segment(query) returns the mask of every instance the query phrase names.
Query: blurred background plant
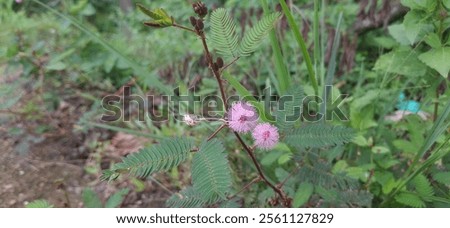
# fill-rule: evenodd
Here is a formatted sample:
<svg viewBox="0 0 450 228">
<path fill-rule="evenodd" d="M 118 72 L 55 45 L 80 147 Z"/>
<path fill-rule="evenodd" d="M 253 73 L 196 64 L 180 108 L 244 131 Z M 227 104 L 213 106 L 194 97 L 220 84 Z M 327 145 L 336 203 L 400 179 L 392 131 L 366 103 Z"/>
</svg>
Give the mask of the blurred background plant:
<svg viewBox="0 0 450 228">
<path fill-rule="evenodd" d="M 3 28 L 0 32 L 0 136 L 2 140 L 0 158 L 0 179 L 3 185 L 0 191 L 0 207 L 21 207 L 37 199 L 47 199 L 31 205 L 65 207 L 101 207 L 112 199 L 114 206 L 133 207 L 160 207 L 173 194 L 190 184 L 189 166 L 182 165 L 164 174 L 151 175 L 146 178 L 121 178 L 112 184 L 98 181 L 102 170 L 108 168 L 125 156 L 168 136 L 194 135 L 208 135 L 218 126 L 202 124 L 190 129 L 174 119 L 161 123 L 152 122 L 148 117 L 143 121 L 100 123 L 101 99 L 108 94 L 121 94 L 124 85 L 132 86 L 133 93 L 158 95 L 170 93 L 177 86 L 183 95 L 194 85 L 198 95 L 215 94 L 217 85 L 205 66 L 201 44 L 195 37 L 178 30 L 149 29 L 141 24 L 147 17 L 135 10 L 135 0 L 111 1 L 66 0 L 22 1 L 7 0 L 0 2 L 0 22 Z M 448 84 L 450 50 L 449 43 L 449 0 L 403 1 L 369 0 L 318 1 L 294 0 L 286 2 L 312 57 L 312 62 L 319 86 L 331 79 L 332 99 L 348 94 L 340 106 L 349 117 L 349 122 L 331 121 L 354 129 L 359 133 L 352 143 L 329 150 L 306 152 L 314 159 L 312 163 L 302 163 L 302 155 L 282 145 L 271 151 L 256 154 L 268 175 L 275 182 L 281 182 L 291 175 L 283 189 L 294 199 L 294 207 L 450 207 L 450 170 L 449 122 L 450 104 Z M 264 88 L 271 86 L 273 95 L 281 95 L 280 73 L 288 74 L 295 85 L 302 85 L 307 96 L 315 93 L 314 84 L 310 82 L 308 65 L 287 20 L 284 16 L 277 25 L 274 34 L 264 40 L 257 54 L 241 59 L 229 72 L 254 95 L 264 95 Z M 264 13 L 262 1 L 210 0 L 204 2 L 211 9 L 222 7 L 228 8 L 238 23 L 241 34 L 250 28 Z M 233 189 L 238 190 L 256 177 L 246 175 L 255 172 L 238 145 L 227 144 L 233 175 Z M 261 184 L 255 184 L 225 205 L 232 207 L 266 207 L 273 194 L 272 190 Z M 150 8 L 163 8 L 182 24 L 188 25 L 192 2 L 183 0 L 165 1 L 143 1 L 138 1 Z M 163 111 L 164 99 L 157 99 L 148 107 L 157 112 Z M 269 11 L 282 11 L 278 1 L 267 1 Z M 272 51 L 274 43 L 280 43 L 281 57 Z M 233 140 L 229 135 L 221 134 L 225 141 Z M 139 115 L 136 110 L 130 110 L 133 117 Z M 280 67 L 280 58 L 284 62 L 285 70 Z M 295 167 L 298 173 L 288 173 Z"/>
</svg>

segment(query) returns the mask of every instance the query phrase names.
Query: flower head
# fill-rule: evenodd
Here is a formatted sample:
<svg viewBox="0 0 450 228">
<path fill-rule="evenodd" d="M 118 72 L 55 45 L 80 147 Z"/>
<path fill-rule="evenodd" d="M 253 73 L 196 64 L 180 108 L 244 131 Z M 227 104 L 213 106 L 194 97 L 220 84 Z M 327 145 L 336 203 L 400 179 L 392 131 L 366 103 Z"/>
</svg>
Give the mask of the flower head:
<svg viewBox="0 0 450 228">
<path fill-rule="evenodd" d="M 183 115 L 183 122 L 187 124 L 189 126 L 195 126 L 198 122 L 198 121 L 197 117 L 193 115 L 192 115 L 187 114 Z"/>
<path fill-rule="evenodd" d="M 237 132 L 242 133 L 250 131 L 257 125 L 257 121 L 259 117 L 254 107 L 249 104 L 250 103 L 244 102 L 238 102 L 233 105 L 232 106 L 228 113 L 228 120 L 230 128 Z"/>
<path fill-rule="evenodd" d="M 253 131 L 252 135 L 255 141 L 255 145 L 259 148 L 269 150 L 267 149 L 271 149 L 278 143 L 279 139 L 279 136 L 278 129 L 274 126 L 270 124 L 266 123 L 261 124 L 257 125 Z"/>
</svg>

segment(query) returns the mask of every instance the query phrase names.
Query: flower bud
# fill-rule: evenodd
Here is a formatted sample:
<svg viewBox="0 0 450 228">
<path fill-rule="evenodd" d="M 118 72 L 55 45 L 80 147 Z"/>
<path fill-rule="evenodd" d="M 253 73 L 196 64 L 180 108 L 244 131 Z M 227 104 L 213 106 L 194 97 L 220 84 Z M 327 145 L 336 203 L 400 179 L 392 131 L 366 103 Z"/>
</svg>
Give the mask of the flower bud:
<svg viewBox="0 0 450 228">
<path fill-rule="evenodd" d="M 204 3 L 202 2 L 197 2 L 192 5 L 195 13 L 202 18 L 203 18 L 207 15 L 208 11 L 208 10 Z"/>
<path fill-rule="evenodd" d="M 213 63 L 212 68 L 214 71 L 218 71 L 219 69 L 219 68 L 217 64 L 218 63 Z"/>
<path fill-rule="evenodd" d="M 195 27 L 199 29 L 197 30 L 203 30 L 204 26 L 204 25 L 203 21 L 199 19 L 199 21 L 198 19 L 196 23 L 197 27 Z"/>
<path fill-rule="evenodd" d="M 188 19 L 190 19 L 191 25 L 195 27 L 197 25 L 197 21 L 195 17 L 192 16 Z"/>
<path fill-rule="evenodd" d="M 216 61 L 218 68 L 222 68 L 224 66 L 224 62 L 222 58 L 220 57 L 218 57 Z"/>
</svg>

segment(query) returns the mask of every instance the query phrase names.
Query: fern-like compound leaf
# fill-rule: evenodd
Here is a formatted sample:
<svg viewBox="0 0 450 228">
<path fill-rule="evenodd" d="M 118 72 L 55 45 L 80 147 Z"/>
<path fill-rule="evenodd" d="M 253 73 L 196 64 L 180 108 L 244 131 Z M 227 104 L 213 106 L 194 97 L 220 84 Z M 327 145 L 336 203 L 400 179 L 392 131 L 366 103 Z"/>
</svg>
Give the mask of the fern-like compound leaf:
<svg viewBox="0 0 450 228">
<path fill-rule="evenodd" d="M 185 138 L 172 138 L 168 139 L 162 140 L 160 144 L 147 148 L 141 149 L 139 152 L 131 154 L 123 159 L 123 161 L 113 166 L 112 170 L 103 172 L 106 177 L 102 177 L 102 179 L 111 179 L 107 176 L 117 178 L 117 174 L 126 171 L 138 177 L 145 177 L 156 172 L 169 170 L 173 167 L 177 166 L 187 158 L 193 146 L 192 140 Z"/>
<path fill-rule="evenodd" d="M 426 206 L 425 202 L 417 195 L 413 193 L 409 192 L 403 192 L 399 194 L 398 194 L 395 198 L 396 201 L 407 206 L 415 208 L 421 208 Z"/>
<path fill-rule="evenodd" d="M 292 129 L 296 121 L 299 120 L 302 112 L 302 108 L 303 100 L 305 97 L 303 87 L 295 86 L 288 89 L 287 93 L 279 99 L 278 104 L 278 109 L 275 114 L 276 118 L 276 126 L 282 131 L 287 131 Z"/>
<path fill-rule="evenodd" d="M 31 202 L 26 205 L 26 208 L 53 208 L 54 206 L 47 201 L 46 200 L 38 199 L 39 200 L 35 200 Z"/>
<path fill-rule="evenodd" d="M 246 32 L 240 44 L 239 50 L 240 56 L 248 56 L 252 54 L 258 47 L 264 38 L 274 26 L 276 21 L 281 17 L 281 13 L 273 13 L 264 17 L 253 26 L 250 30 Z"/>
<path fill-rule="evenodd" d="M 421 174 L 419 174 L 412 180 L 412 184 L 413 184 L 417 193 L 423 198 L 431 197 L 435 194 L 434 193 L 433 187 L 432 187 L 430 182 L 425 175 Z"/>
<path fill-rule="evenodd" d="M 290 134 L 286 136 L 285 140 L 287 144 L 295 147 L 304 148 L 319 148 L 328 146 L 341 145 L 345 143 L 349 142 L 354 138 L 355 134 L 353 129 L 342 126 L 336 126 L 324 124 L 311 124 L 300 128 L 296 129 Z"/>
<path fill-rule="evenodd" d="M 215 9 L 212 14 L 210 19 L 211 23 L 211 30 L 212 34 L 211 39 L 215 48 L 219 54 L 225 57 L 237 57 L 238 40 L 238 36 L 236 32 L 236 23 L 231 17 L 227 10 L 223 8 Z"/>
<path fill-rule="evenodd" d="M 173 194 L 166 202 L 167 207 L 178 208 L 200 208 L 204 206 L 206 204 L 202 196 L 195 191 L 193 187 L 189 187 L 177 193 Z"/>
<path fill-rule="evenodd" d="M 218 200 L 226 198 L 226 194 L 229 190 L 231 183 L 231 175 L 228 161 L 226 153 L 224 153 L 225 148 L 223 147 L 222 143 L 215 139 L 202 143 L 198 152 L 194 155 L 192 163 L 192 179 L 194 190 L 200 194 L 206 202 L 211 203 L 218 201 Z"/>
</svg>

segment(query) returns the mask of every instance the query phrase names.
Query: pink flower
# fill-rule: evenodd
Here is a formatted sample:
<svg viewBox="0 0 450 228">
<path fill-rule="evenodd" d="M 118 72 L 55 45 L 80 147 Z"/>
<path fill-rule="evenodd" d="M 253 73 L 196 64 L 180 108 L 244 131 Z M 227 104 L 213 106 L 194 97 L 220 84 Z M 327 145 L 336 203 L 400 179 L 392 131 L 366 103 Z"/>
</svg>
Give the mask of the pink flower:
<svg viewBox="0 0 450 228">
<path fill-rule="evenodd" d="M 257 125 L 253 131 L 252 135 L 255 141 L 255 145 L 259 148 L 267 150 L 271 149 L 277 144 L 279 140 L 279 136 L 278 129 L 274 126 L 270 124 L 266 123 L 261 124 Z"/>
<path fill-rule="evenodd" d="M 15 0 L 15 2 L 19 4 L 22 3 L 22 0 Z"/>
<path fill-rule="evenodd" d="M 259 117 L 254 107 L 249 104 L 250 103 L 244 102 L 238 102 L 234 104 L 233 104 L 231 108 L 228 112 L 228 117 L 229 127 L 235 131 L 241 133 L 247 132 L 252 130 L 257 124 L 257 121 Z"/>
</svg>

